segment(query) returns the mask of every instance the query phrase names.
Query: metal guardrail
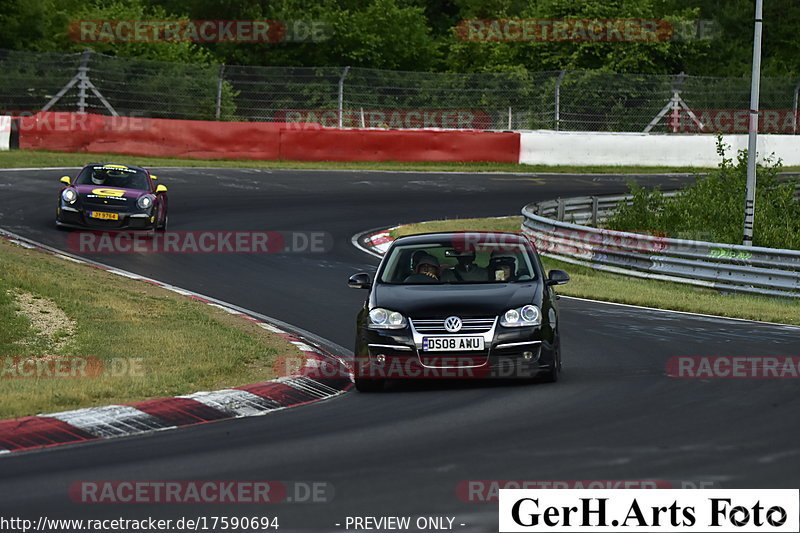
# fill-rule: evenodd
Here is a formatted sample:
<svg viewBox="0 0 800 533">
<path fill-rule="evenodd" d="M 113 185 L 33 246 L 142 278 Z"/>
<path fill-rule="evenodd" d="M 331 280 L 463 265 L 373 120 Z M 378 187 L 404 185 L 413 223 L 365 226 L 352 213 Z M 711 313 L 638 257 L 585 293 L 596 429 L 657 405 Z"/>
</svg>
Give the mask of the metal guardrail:
<svg viewBox="0 0 800 533">
<path fill-rule="evenodd" d="M 602 223 L 620 201 L 630 199 L 630 195 L 608 195 L 561 199 L 528 204 L 522 209 L 523 219 L 522 230 L 535 245 L 541 254 L 549 257 L 606 271 L 639 277 L 677 282 L 727 291 L 800 298 L 800 250 L 788 250 L 679 239 L 610 230 L 585 225 Z M 800 189 L 796 189 L 795 196 L 800 198 Z"/>
</svg>

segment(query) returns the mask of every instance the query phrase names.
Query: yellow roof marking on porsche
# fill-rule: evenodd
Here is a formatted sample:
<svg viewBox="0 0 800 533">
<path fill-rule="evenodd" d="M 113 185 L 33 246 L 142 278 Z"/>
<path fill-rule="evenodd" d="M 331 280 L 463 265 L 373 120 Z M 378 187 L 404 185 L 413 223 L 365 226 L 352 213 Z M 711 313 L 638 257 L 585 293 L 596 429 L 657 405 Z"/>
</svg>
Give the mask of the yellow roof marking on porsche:
<svg viewBox="0 0 800 533">
<path fill-rule="evenodd" d="M 104 165 L 103 168 L 114 168 L 126 169 L 130 168 L 124 165 L 108 164 L 109 165 Z"/>
</svg>

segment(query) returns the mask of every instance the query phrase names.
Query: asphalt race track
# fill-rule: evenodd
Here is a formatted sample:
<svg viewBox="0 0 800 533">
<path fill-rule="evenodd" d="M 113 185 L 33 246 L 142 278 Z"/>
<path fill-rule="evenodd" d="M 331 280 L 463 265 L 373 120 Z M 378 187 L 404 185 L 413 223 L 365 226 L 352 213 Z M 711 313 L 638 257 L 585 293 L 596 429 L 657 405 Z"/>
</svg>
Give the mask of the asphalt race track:
<svg viewBox="0 0 800 533">
<path fill-rule="evenodd" d="M 752 488 L 796 488 L 800 479 L 799 381 L 791 379 L 729 380 L 674 379 L 664 375 L 667 358 L 682 355 L 800 356 L 800 329 L 561 299 L 565 374 L 558 384 L 426 383 L 393 386 L 384 395 L 349 393 L 329 401 L 252 418 L 227 421 L 141 436 L 0 457 L 0 515 L 21 517 L 126 518 L 201 516 L 279 516 L 281 531 L 344 531 L 346 516 L 432 516 L 453 518 L 456 531 L 497 531 L 497 503 L 469 501 L 456 489 L 467 480 L 661 480 L 675 487 Z M 366 229 L 428 219 L 516 214 L 526 202 L 563 196 L 624 192 L 626 178 L 611 176 L 292 171 L 223 169 L 154 169 L 170 192 L 170 230 L 282 230 L 327 232 L 335 244 L 327 253 L 235 254 L 96 254 L 93 259 L 242 306 L 315 332 L 334 350 L 352 349 L 355 314 L 366 292 L 347 289 L 346 277 L 359 270 L 373 270 L 378 260 L 352 247 L 351 236 Z M 298 492 L 288 494 L 294 501 L 271 505 L 115 504 L 74 504 L 67 495 L 70 484 L 89 480 L 281 480 Z M 56 230 L 53 221 L 61 171 L 0 171 L 0 227 L 63 249 L 69 233 Z M 303 503 L 303 483 L 323 483 L 326 502 Z M 640 183 L 668 187 L 686 182 L 686 177 L 636 177 Z"/>
</svg>

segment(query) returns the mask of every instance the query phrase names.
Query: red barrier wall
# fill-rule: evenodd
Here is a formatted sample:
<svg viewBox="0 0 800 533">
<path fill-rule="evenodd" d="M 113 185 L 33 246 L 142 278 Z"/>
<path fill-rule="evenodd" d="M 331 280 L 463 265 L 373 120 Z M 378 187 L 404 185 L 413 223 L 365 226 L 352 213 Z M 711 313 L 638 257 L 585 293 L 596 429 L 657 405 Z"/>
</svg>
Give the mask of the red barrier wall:
<svg viewBox="0 0 800 533">
<path fill-rule="evenodd" d="M 316 161 L 425 161 L 446 162 L 487 161 L 519 163 L 519 134 L 510 132 L 438 131 L 394 130 L 345 130 L 327 129 L 302 131 L 283 129 L 280 133 L 280 154 L 282 159 Z"/>
<path fill-rule="evenodd" d="M 19 149 L 38 149 L 70 152 L 115 153 L 145 156 L 179 157 L 205 159 L 225 158 L 232 159 L 279 159 L 279 130 L 286 125 L 276 123 L 199 121 L 126 117 L 113 117 L 89 114 L 46 112 L 30 117 L 23 117 L 20 121 Z"/>
<path fill-rule="evenodd" d="M 92 153 L 115 153 L 145 156 L 179 157 L 205 159 L 241 159 L 327 161 L 488 161 L 517 163 L 519 159 L 519 133 L 507 132 L 385 130 L 349 130 L 323 129 L 314 124 L 199 121 L 126 117 L 110 117 L 101 115 L 54 112 L 46 112 L 20 119 L 19 148 Z"/>
</svg>

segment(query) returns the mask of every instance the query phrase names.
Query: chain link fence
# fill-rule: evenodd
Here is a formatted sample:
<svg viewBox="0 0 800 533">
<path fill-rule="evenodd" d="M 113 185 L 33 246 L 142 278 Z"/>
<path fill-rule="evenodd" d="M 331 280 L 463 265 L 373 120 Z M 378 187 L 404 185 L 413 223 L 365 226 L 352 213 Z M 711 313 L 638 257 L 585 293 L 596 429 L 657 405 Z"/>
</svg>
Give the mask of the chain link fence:
<svg viewBox="0 0 800 533">
<path fill-rule="evenodd" d="M 564 71 L 460 74 L 392 71 L 343 67 L 261 67 L 172 63 L 108 56 L 96 53 L 60 54 L 0 50 L 0 114 L 34 113 L 42 110 L 87 112 L 138 117 L 248 121 L 313 122 L 332 127 L 432 128 L 644 132 L 723 131 L 727 128 L 746 128 L 750 86 L 749 79 L 656 75 L 620 74 L 597 71 Z M 764 78 L 761 83 L 761 109 L 777 110 L 770 131 L 777 133 L 797 133 L 798 79 Z M 699 129 L 697 120 L 706 125 Z"/>
</svg>

